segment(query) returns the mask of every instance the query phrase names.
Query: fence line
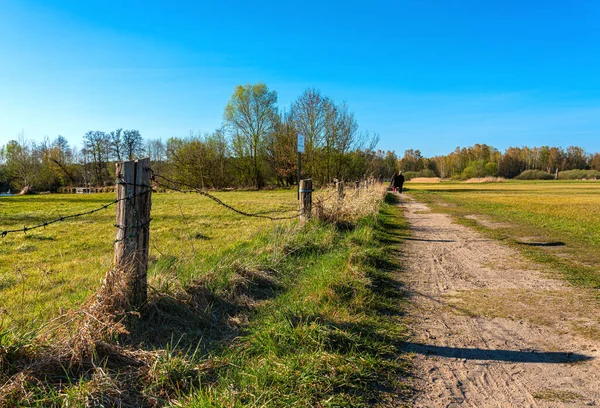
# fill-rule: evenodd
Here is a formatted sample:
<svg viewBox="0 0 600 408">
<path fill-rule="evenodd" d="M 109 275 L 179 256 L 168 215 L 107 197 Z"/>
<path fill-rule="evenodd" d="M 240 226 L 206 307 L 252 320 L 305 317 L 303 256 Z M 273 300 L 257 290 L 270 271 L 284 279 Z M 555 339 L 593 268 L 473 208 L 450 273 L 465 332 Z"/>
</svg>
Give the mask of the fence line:
<svg viewBox="0 0 600 408">
<path fill-rule="evenodd" d="M 130 200 L 134 197 L 140 195 L 147 194 L 149 190 L 141 193 L 128 196 L 118 199 L 112 201 L 95 209 L 79 213 L 62 216 L 60 214 L 58 218 L 35 225 L 29 227 L 25 226 L 23 228 L 13 229 L 4 230 L 0 232 L 0 236 L 3 238 L 11 233 L 15 233 L 20 232 L 25 233 L 28 231 L 46 227 L 46 226 L 71 219 L 77 218 L 83 216 L 92 214 L 108 208 L 113 205 L 117 204 L 118 202 L 126 200 Z"/>
<path fill-rule="evenodd" d="M 152 175 L 151 177 L 154 183 L 161 187 L 175 191 L 186 193 L 196 193 L 211 199 L 218 204 L 232 211 L 244 216 L 274 220 L 287 220 L 297 218 L 300 213 L 298 210 L 287 210 L 286 212 L 296 211 L 298 213 L 291 216 L 279 217 L 275 217 L 264 215 L 265 211 L 254 213 L 250 213 L 237 209 L 221 200 L 213 195 L 201 189 L 200 187 L 191 185 L 186 183 L 173 180 L 158 174 L 151 170 Z M 186 190 L 175 187 L 171 184 L 177 184 L 181 186 L 189 188 L 191 190 Z M 166 183 L 158 181 L 157 178 L 163 179 Z M 269 212 L 278 212 L 278 210 L 268 211 Z"/>
<path fill-rule="evenodd" d="M 289 209 L 281 209 L 267 210 L 251 213 L 237 209 L 197 186 L 178 181 L 172 180 L 166 177 L 156 173 L 151 169 L 149 169 L 152 175 L 150 179 L 158 186 L 171 190 L 183 193 L 195 193 L 205 196 L 220 205 L 232 211 L 244 216 L 274 220 L 288 220 L 296 218 L 301 214 L 299 208 Z M 148 185 L 139 185 L 118 180 L 117 185 L 130 185 L 138 187 L 147 187 L 149 190 L 114 200 L 93 210 L 83 212 L 59 217 L 55 219 L 31 226 L 25 226 L 21 228 L 11 229 L 0 231 L 0 236 L 3 238 L 12 233 L 16 233 L 20 232 L 25 233 L 29 231 L 41 228 L 60 222 L 93 214 L 125 200 L 129 201 L 135 197 L 149 192 L 152 186 Z M 335 190 L 325 197 L 315 197 L 315 199 L 320 205 L 335 197 L 337 192 Z M 286 213 L 288 212 L 294 212 L 294 214 L 289 216 L 277 217 L 265 215 L 275 213 Z M 114 242 L 119 242 L 126 238 L 135 238 L 135 233 L 120 240 L 118 239 Z M 188 187 L 189 190 L 174 187 L 173 184 L 177 184 L 184 187 Z M 141 224 L 133 227 L 137 230 L 146 227 Z M 158 181 L 157 178 L 164 180 L 166 183 Z M 121 228 L 116 223 L 114 227 Z"/>
<path fill-rule="evenodd" d="M 206 196 L 221 205 L 241 215 L 252 217 L 274 220 L 287 220 L 297 218 L 300 212 L 298 208 L 290 209 L 285 209 L 265 210 L 254 213 L 250 213 L 239 210 L 207 192 L 202 190 L 198 187 L 171 180 L 164 177 L 153 172 L 153 181 L 159 186 L 175 191 L 186 193 L 195 193 Z M 0 237 L 5 238 L 8 234 L 15 233 L 26 233 L 29 231 L 46 227 L 53 224 L 81 217 L 86 215 L 90 215 L 110 207 L 122 201 L 129 201 L 138 196 L 148 193 L 153 186 L 147 185 L 138 185 L 134 183 L 128 183 L 120 180 L 116 185 L 128 185 L 140 187 L 147 187 L 149 190 L 135 194 L 131 194 L 125 197 L 114 200 L 95 209 L 79 213 L 63 216 L 61 215 L 57 218 L 34 225 L 0 231 Z M 156 180 L 155 177 L 161 178 L 170 183 L 178 184 L 192 189 L 188 190 L 179 189 L 170 185 L 162 183 Z M 276 217 L 265 215 L 271 213 L 286 213 L 295 211 L 294 215 L 282 217 Z M 116 239 L 115 242 L 119 242 L 128 238 L 135 238 L 136 232 L 121 239 Z M 133 227 L 136 231 L 145 227 L 149 223 L 144 223 L 144 225 L 140 224 Z M 115 223 L 116 228 L 125 228 Z"/>
</svg>

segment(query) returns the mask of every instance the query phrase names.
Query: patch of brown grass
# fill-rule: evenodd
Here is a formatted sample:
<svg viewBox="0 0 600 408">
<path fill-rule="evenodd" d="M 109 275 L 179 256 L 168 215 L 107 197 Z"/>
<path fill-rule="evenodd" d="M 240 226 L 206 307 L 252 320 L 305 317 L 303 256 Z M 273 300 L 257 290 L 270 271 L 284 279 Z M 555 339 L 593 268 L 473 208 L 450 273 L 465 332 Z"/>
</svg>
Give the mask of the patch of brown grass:
<svg viewBox="0 0 600 408">
<path fill-rule="evenodd" d="M 466 183 L 501 183 L 506 181 L 506 179 L 502 177 L 495 177 L 487 176 L 489 177 L 477 178 L 471 178 L 464 181 Z"/>
<path fill-rule="evenodd" d="M 418 183 L 439 183 L 441 182 L 441 178 L 437 177 L 416 177 L 407 181 L 407 182 Z"/>
<path fill-rule="evenodd" d="M 572 402 L 576 402 L 584 398 L 583 396 L 577 393 L 571 391 L 547 389 L 543 389 L 533 394 L 533 397 L 536 399 L 557 402 L 561 402 L 565 403 Z"/>
<path fill-rule="evenodd" d="M 345 193 L 342 199 L 338 199 L 337 192 L 333 191 L 328 195 L 320 195 L 313 198 L 314 217 L 319 220 L 335 224 L 339 226 L 345 226 L 350 227 L 359 219 L 367 216 L 376 214 L 383 199 L 387 191 L 387 186 L 382 184 L 371 185 L 368 190 L 362 189 L 346 189 Z"/>
</svg>

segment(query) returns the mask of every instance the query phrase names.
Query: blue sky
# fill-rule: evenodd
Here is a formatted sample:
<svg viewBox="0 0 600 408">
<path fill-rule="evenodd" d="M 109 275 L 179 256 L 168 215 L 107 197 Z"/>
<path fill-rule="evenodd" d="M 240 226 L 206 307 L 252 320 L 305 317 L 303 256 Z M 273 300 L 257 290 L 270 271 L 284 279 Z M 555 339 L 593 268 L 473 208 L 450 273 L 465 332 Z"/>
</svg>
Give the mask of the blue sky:
<svg viewBox="0 0 600 408">
<path fill-rule="evenodd" d="M 457 146 L 486 143 L 501 149 L 525 145 L 580 145 L 590 152 L 600 152 L 600 1 L 507 0 L 315 1 L 292 2 L 214 1 L 63 1 L 0 0 L 0 145 L 15 137 L 22 129 L 30 140 L 63 135 L 74 145 L 79 145 L 86 130 L 139 129 L 145 138 L 163 138 L 213 130 L 221 125 L 223 110 L 236 85 L 262 81 L 278 92 L 280 108 L 287 108 L 302 91 L 314 87 L 339 102 L 346 101 L 363 129 L 381 134 L 378 147 L 402 153 L 407 148 L 419 149 L 427 156 L 448 153 Z"/>
</svg>

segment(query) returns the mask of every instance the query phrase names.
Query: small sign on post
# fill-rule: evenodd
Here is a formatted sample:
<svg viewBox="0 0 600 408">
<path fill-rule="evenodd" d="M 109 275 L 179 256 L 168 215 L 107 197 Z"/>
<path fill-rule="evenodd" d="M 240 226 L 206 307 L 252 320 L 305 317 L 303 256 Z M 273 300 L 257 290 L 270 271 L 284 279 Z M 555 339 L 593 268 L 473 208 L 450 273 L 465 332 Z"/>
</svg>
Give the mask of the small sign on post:
<svg viewBox="0 0 600 408">
<path fill-rule="evenodd" d="M 297 143 L 297 152 L 300 153 L 304 153 L 305 151 L 305 139 L 304 135 L 300 134 L 298 134 Z"/>
</svg>

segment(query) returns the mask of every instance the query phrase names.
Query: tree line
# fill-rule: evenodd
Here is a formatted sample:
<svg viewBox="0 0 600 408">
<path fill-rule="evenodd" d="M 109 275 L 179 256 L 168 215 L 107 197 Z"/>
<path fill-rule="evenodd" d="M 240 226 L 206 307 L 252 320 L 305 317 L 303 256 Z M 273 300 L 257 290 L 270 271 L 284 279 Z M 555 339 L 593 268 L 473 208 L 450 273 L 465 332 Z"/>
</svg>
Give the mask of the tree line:
<svg viewBox="0 0 600 408">
<path fill-rule="evenodd" d="M 261 83 L 236 87 L 224 110 L 222 126 L 214 132 L 162 139 L 144 139 L 139 131 L 134 129 L 119 129 L 112 131 L 92 130 L 83 135 L 81 149 L 73 148 L 62 135 L 52 139 L 46 137 L 41 143 L 35 143 L 22 134 L 0 147 L 0 192 L 10 188 L 17 190 L 27 186 L 39 191 L 53 191 L 63 186 L 98 186 L 115 184 L 114 162 L 149 156 L 153 169 L 173 179 L 207 188 L 251 187 L 260 189 L 268 185 L 289 186 L 297 183 L 297 137 L 299 133 L 305 135 L 305 152 L 302 164 L 302 177 L 311 177 L 316 185 L 323 185 L 335 179 L 356 180 L 369 176 L 387 179 L 397 170 L 398 162 L 394 152 L 375 150 L 378 135 L 360 131 L 356 118 L 345 103 L 338 103 L 314 89 L 308 89 L 297 98 L 287 110 L 279 110 L 277 103 L 277 93 Z"/>
<path fill-rule="evenodd" d="M 423 157 L 420 151 L 412 149 L 406 150 L 399 162 L 399 168 L 411 175 L 460 179 L 493 176 L 508 178 L 513 178 L 528 170 L 537 170 L 551 174 L 571 170 L 595 170 L 600 171 L 600 153 L 589 154 L 583 148 L 576 146 L 570 146 L 566 148 L 545 146 L 537 147 L 510 147 L 503 152 L 485 144 L 476 144 L 469 147 L 457 148 L 452 152 L 446 155 L 435 156 L 430 158 Z"/>
</svg>

